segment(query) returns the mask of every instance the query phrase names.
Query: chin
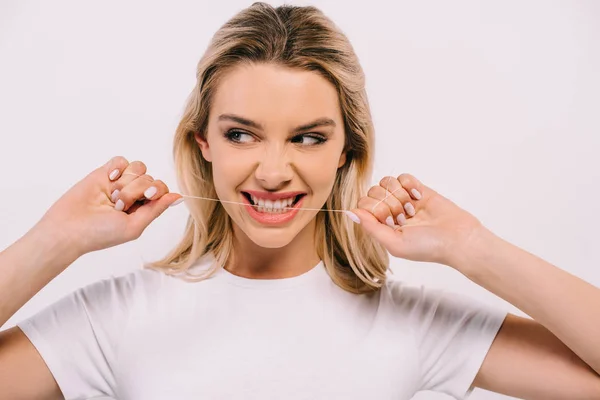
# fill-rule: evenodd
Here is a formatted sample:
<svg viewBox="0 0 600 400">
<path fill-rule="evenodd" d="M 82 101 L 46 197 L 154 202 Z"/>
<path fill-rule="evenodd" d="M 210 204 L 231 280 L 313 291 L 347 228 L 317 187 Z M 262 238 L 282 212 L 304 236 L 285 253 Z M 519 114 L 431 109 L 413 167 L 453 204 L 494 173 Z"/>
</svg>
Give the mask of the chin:
<svg viewBox="0 0 600 400">
<path fill-rule="evenodd" d="M 246 232 L 246 234 L 250 240 L 258 246 L 265 248 L 270 248 L 275 249 L 284 247 L 293 241 L 295 237 L 297 232 L 294 233 L 290 232 L 281 232 L 280 230 L 262 231 L 263 232 L 254 230 L 254 232 Z"/>
</svg>

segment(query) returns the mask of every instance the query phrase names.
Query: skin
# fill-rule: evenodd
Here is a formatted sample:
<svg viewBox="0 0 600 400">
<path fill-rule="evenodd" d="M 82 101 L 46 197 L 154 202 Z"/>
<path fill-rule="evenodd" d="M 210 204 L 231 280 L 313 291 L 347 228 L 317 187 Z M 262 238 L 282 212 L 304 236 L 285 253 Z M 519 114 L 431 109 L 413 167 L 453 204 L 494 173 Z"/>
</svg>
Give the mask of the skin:
<svg viewBox="0 0 600 400">
<path fill-rule="evenodd" d="M 267 64 L 241 65 L 228 73 L 216 90 L 210 114 L 207 131 L 204 136 L 197 134 L 196 139 L 205 159 L 212 163 L 215 188 L 221 200 L 243 202 L 241 190 L 254 190 L 270 192 L 306 191 L 302 207 L 320 209 L 332 191 L 337 169 L 345 163 L 343 121 L 336 90 L 325 78 L 313 72 L 289 69 Z M 239 205 L 222 203 L 233 222 L 235 240 L 232 258 L 226 267 L 231 273 L 250 278 L 280 278 L 296 276 L 311 269 L 319 261 L 314 240 L 316 211 L 300 211 L 294 219 L 281 226 L 266 226 L 251 218 L 245 208 Z M 319 120 L 331 120 L 331 123 L 299 131 L 295 129 Z M 261 127 L 248 125 L 225 116 L 237 116 L 253 122 Z M 226 137 L 228 132 L 234 132 L 234 136 Z M 321 136 L 326 142 L 318 141 Z M 252 257 L 243 256 L 251 253 Z"/>
</svg>

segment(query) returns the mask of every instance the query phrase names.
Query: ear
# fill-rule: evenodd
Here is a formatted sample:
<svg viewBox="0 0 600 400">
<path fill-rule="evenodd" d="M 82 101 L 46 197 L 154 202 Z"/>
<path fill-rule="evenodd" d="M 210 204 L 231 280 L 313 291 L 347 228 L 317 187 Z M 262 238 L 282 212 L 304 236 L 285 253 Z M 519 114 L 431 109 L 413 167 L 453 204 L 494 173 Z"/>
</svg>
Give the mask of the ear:
<svg viewBox="0 0 600 400">
<path fill-rule="evenodd" d="M 340 158 L 338 164 L 338 168 L 341 168 L 346 163 L 346 159 L 347 151 L 343 151 L 340 156 Z"/>
<path fill-rule="evenodd" d="M 207 162 L 212 162 L 212 159 L 210 150 L 208 142 L 203 138 L 200 132 L 196 131 L 194 134 L 195 139 L 199 146 L 201 151 L 202 155 Z"/>
</svg>

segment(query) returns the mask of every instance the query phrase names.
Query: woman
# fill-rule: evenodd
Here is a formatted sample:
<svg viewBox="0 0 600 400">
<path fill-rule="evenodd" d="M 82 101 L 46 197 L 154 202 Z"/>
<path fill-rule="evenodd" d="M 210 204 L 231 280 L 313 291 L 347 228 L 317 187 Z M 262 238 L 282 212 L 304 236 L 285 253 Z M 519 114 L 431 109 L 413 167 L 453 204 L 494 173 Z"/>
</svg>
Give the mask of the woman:
<svg viewBox="0 0 600 400">
<path fill-rule="evenodd" d="M 346 38 L 315 7 L 273 7 L 258 3 L 238 14 L 218 31 L 198 67 L 198 80 L 176 133 L 174 153 L 180 181 L 191 215 L 183 240 L 172 253 L 149 268 L 82 288 L 0 335 L 0 393 L 7 398 L 87 398 L 106 395 L 124 399 L 249 398 L 410 398 L 420 390 L 435 390 L 463 399 L 476 386 L 522 398 L 600 399 L 600 327 L 597 316 L 599 290 L 495 236 L 474 217 L 409 174 L 385 178 L 365 192 L 372 163 L 373 130 L 361 68 Z M 24 237 L 0 254 L 0 323 L 6 322 L 24 303 L 81 255 L 133 240 L 168 207 L 184 199 L 147 174 L 145 164 L 115 157 L 69 190 Z M 481 307 L 460 297 L 387 280 L 388 252 L 395 257 L 446 264 L 534 317 L 532 321 Z"/>
</svg>

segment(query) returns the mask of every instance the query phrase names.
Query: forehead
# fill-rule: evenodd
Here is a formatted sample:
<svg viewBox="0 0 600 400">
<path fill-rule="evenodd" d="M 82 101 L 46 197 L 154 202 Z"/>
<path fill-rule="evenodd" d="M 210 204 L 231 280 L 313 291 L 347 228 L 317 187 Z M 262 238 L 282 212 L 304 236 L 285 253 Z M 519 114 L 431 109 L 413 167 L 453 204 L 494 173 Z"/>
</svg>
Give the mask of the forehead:
<svg viewBox="0 0 600 400">
<path fill-rule="evenodd" d="M 281 123 L 287 125 L 304 123 L 315 118 L 328 117 L 337 122 L 341 121 L 341 112 L 337 92 L 334 85 L 317 72 L 289 68 L 272 64 L 246 64 L 240 65 L 225 73 L 219 82 L 214 95 L 211 113 L 211 119 L 223 113 L 232 113 L 255 120 L 266 125 Z"/>
</svg>

